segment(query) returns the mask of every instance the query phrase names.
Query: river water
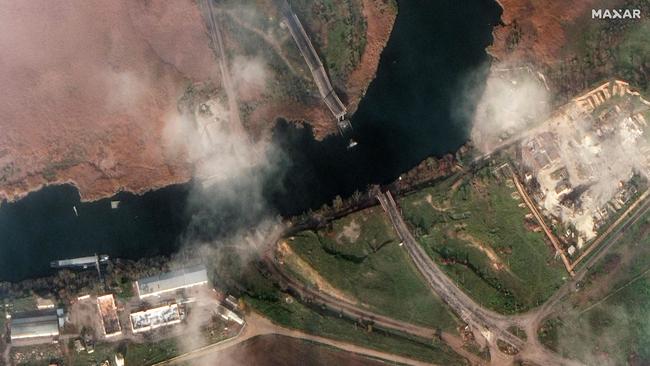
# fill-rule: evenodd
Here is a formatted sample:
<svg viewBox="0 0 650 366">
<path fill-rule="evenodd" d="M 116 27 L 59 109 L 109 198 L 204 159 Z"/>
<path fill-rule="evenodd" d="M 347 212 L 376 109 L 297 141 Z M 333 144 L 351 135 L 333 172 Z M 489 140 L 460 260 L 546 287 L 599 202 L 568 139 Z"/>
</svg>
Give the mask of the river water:
<svg viewBox="0 0 650 366">
<path fill-rule="evenodd" d="M 347 150 L 348 140 L 335 135 L 320 142 L 314 140 L 309 128 L 295 128 L 280 121 L 274 130 L 273 141 L 281 152 L 284 169 L 267 179 L 263 195 L 273 210 L 285 216 L 293 215 L 329 202 L 337 195 L 348 196 L 355 190 L 364 190 L 369 184 L 390 182 L 428 156 L 438 156 L 455 150 L 468 139 L 468 106 L 463 105 L 460 94 L 468 77 L 484 69 L 488 58 L 484 50 L 490 43 L 492 28 L 499 22 L 500 8 L 492 0 L 403 0 L 398 2 L 399 12 L 393 32 L 382 55 L 377 75 L 352 119 L 354 139 L 359 143 L 353 150 Z M 122 192 L 115 197 L 91 203 L 80 203 L 78 193 L 70 186 L 48 187 L 17 202 L 0 206 L 0 281 L 13 281 L 50 274 L 49 261 L 97 253 L 132 259 L 172 253 L 179 248 L 181 237 L 194 213 L 187 203 L 192 191 L 189 184 L 169 187 L 138 196 Z M 232 212 L 233 202 L 228 202 L 222 212 Z M 120 200 L 118 209 L 111 209 L 111 200 Z M 230 224 L 215 229 L 230 230 Z"/>
</svg>

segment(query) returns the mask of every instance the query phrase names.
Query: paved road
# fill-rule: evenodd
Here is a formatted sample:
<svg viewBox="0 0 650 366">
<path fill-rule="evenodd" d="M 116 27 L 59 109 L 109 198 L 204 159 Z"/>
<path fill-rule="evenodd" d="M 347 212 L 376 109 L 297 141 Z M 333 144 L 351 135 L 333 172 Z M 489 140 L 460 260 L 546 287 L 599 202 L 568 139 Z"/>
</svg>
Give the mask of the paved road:
<svg viewBox="0 0 650 366">
<path fill-rule="evenodd" d="M 395 319 L 375 313 L 356 304 L 351 303 L 344 299 L 330 295 L 305 285 L 288 275 L 282 266 L 278 264 L 269 253 L 265 259 L 266 265 L 272 276 L 281 281 L 281 285 L 302 299 L 309 300 L 334 312 L 342 315 L 350 319 L 370 321 L 375 326 L 387 330 L 392 330 L 426 339 L 432 339 L 436 336 L 437 330 Z M 463 348 L 463 343 L 462 339 L 455 335 L 447 332 L 438 332 L 441 339 L 457 353 L 467 359 L 474 365 L 482 365 L 486 362 L 479 357 Z"/>
<path fill-rule="evenodd" d="M 190 361 L 200 359 L 210 359 L 217 358 L 219 352 L 248 340 L 257 336 L 266 335 L 277 335 L 301 339 L 326 345 L 346 351 L 395 363 L 416 366 L 429 366 L 434 364 L 412 359 L 410 358 L 363 347 L 332 339 L 309 334 L 296 330 L 285 328 L 272 323 L 267 319 L 255 313 L 251 313 L 246 316 L 246 325 L 242 332 L 236 337 L 221 342 L 206 346 L 162 362 L 156 364 L 153 366 L 172 365 L 182 364 Z"/>
<path fill-rule="evenodd" d="M 489 341 L 495 336 L 506 341 L 517 347 L 521 347 L 525 344 L 521 339 L 512 334 L 501 329 L 513 324 L 507 317 L 484 308 L 476 303 L 457 286 L 433 261 L 419 244 L 402 218 L 392 196 L 380 193 L 377 197 L 402 241 L 409 255 L 412 259 L 420 273 L 424 276 L 429 285 L 460 317 L 464 321 L 474 328 L 479 330 Z"/>
<path fill-rule="evenodd" d="M 459 315 L 461 319 L 485 336 L 490 344 L 493 364 L 502 364 L 509 359 L 497 355 L 496 339 L 506 341 L 519 349 L 517 356 L 509 360 L 518 359 L 531 361 L 539 365 L 582 365 L 576 361 L 565 359 L 541 346 L 538 342 L 524 341 L 507 331 L 508 326 L 521 326 L 534 317 L 536 313 L 531 313 L 524 316 L 506 316 L 486 309 L 477 303 L 467 295 L 440 269 L 419 244 L 404 221 L 398 208 L 390 193 L 386 194 L 380 193 L 377 197 L 398 235 L 402 240 L 409 255 L 424 278 L 433 291 Z M 535 338 L 536 334 L 529 334 L 528 338 Z"/>
</svg>

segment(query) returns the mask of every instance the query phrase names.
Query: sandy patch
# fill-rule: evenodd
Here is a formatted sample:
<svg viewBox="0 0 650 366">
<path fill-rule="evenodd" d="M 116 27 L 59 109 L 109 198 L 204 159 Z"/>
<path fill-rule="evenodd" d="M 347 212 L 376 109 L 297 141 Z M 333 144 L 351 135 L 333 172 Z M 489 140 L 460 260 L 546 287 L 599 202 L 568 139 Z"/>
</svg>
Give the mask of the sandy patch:
<svg viewBox="0 0 650 366">
<path fill-rule="evenodd" d="M 346 302 L 354 304 L 359 302 L 351 296 L 346 294 L 332 285 L 325 279 L 310 265 L 296 254 L 291 247 L 286 241 L 281 241 L 278 246 L 278 253 L 284 264 L 289 266 L 317 287 L 321 291 Z"/>
<path fill-rule="evenodd" d="M 342 231 L 336 236 L 336 240 L 338 243 L 342 243 L 341 239 L 345 238 L 348 243 L 352 243 L 356 242 L 359 238 L 361 233 L 361 226 L 353 219 L 349 224 L 344 226 Z"/>
<path fill-rule="evenodd" d="M 433 202 L 433 198 L 431 194 L 428 194 L 425 198 L 426 202 L 433 208 L 436 210 L 441 211 L 446 211 L 450 209 L 450 204 L 448 200 L 444 202 L 443 201 L 443 205 L 437 205 L 439 204 Z"/>
<path fill-rule="evenodd" d="M 493 249 L 476 238 L 466 233 L 462 232 L 457 234 L 458 238 L 467 242 L 475 248 L 479 250 L 486 255 L 491 262 L 493 268 L 498 271 L 502 271 L 504 270 L 514 277 L 519 278 L 515 275 L 514 275 Z"/>
</svg>

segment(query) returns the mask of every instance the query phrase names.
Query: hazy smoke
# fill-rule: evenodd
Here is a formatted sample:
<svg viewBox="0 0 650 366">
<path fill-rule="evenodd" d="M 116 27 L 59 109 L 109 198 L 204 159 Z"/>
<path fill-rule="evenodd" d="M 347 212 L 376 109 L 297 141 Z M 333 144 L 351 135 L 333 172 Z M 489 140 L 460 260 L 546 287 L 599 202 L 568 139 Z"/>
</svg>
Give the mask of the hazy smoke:
<svg viewBox="0 0 650 366">
<path fill-rule="evenodd" d="M 189 225 L 183 236 L 184 246 L 175 258 L 180 262 L 198 258 L 204 261 L 212 273 L 216 273 L 217 281 L 234 279 L 273 244 L 283 230 L 281 220 L 267 202 L 264 192 L 271 175 L 277 176 L 282 168 L 281 155 L 271 142 L 269 136 L 254 141 L 238 122 L 230 105 L 227 91 L 220 84 L 215 92 L 210 85 L 201 84 L 189 89 L 179 103 L 179 107 L 170 110 L 166 116 L 163 137 L 166 153 L 176 157 L 183 156 L 193 167 L 194 186 L 191 190 L 187 206 L 192 215 Z M 228 49 L 230 60 L 228 64 L 229 73 L 239 102 L 257 99 L 265 91 L 268 78 L 268 63 L 262 57 L 238 54 L 236 49 Z M 198 310 L 185 325 L 188 329 L 181 341 L 181 347 L 188 350 L 202 343 L 200 328 L 210 321 L 211 312 Z M 229 284 L 216 282 L 215 287 L 226 290 Z M 209 309 L 213 300 L 205 299 Z M 202 360 L 192 364 L 202 364 Z"/>
<path fill-rule="evenodd" d="M 519 140 L 528 146 L 529 139 L 546 140 L 537 138 L 545 131 L 552 137 L 538 147 L 531 147 L 535 152 L 523 162 L 531 168 L 542 186 L 542 192 L 545 196 L 543 204 L 548 211 L 575 225 L 583 235 L 583 239 L 592 239 L 595 235 L 594 226 L 596 213 L 620 192 L 622 183 L 628 181 L 635 172 L 647 176 L 648 168 L 647 154 L 650 149 L 648 139 L 642 137 L 643 131 L 631 120 L 629 111 L 619 111 L 619 116 L 608 118 L 603 123 L 573 102 L 557 108 L 551 115 L 550 93 L 542 75 L 527 67 L 516 67 L 505 64 L 497 64 L 490 67 L 484 89 L 469 88 L 467 104 L 476 106 L 472 120 L 471 139 L 481 153 L 490 153 L 507 143 Z M 563 197 L 576 188 L 582 192 L 577 198 L 578 207 L 570 208 L 559 204 Z M 560 184 L 560 178 L 552 178 L 551 173 L 561 168 L 566 168 L 570 187 L 563 191 L 555 188 Z M 544 159 L 552 159 L 546 153 L 556 149 L 559 159 L 542 168 Z M 532 142 L 530 146 L 538 146 Z"/>
<path fill-rule="evenodd" d="M 573 189 L 577 187 L 586 187 L 579 199 L 579 210 L 571 210 L 557 205 L 557 194 L 551 191 L 547 192 L 545 206 L 548 210 L 557 214 L 567 221 L 573 222 L 580 231 L 585 234 L 585 239 L 590 239 L 595 236 L 593 215 L 600 209 L 606 206 L 621 189 L 622 184 L 628 181 L 636 173 L 648 178 L 648 153 L 650 145 L 640 129 L 632 122 L 631 118 L 623 113 L 619 116 L 606 120 L 601 131 L 611 129 L 598 137 L 600 122 L 585 114 L 571 113 L 579 107 L 570 105 L 553 120 L 544 129 L 554 133 L 561 160 L 550 167 L 545 174 L 564 166 L 568 172 L 568 179 Z M 574 116 L 572 120 L 565 118 L 566 113 Z M 551 186 L 556 183 L 551 180 Z"/>
<path fill-rule="evenodd" d="M 471 139 L 474 145 L 482 152 L 488 153 L 504 142 L 538 123 L 543 121 L 549 113 L 549 98 L 548 93 L 543 84 L 528 68 L 514 67 L 505 64 L 491 66 L 484 89 L 480 93 L 475 89 L 470 90 L 470 99 L 476 103 L 476 108 L 472 121 Z"/>
<path fill-rule="evenodd" d="M 259 97 L 265 90 L 268 77 L 268 68 L 266 63 L 261 57 L 249 58 L 241 56 L 236 56 L 233 61 L 232 64 L 234 78 L 233 82 L 237 90 L 241 100 L 251 100 Z"/>
</svg>

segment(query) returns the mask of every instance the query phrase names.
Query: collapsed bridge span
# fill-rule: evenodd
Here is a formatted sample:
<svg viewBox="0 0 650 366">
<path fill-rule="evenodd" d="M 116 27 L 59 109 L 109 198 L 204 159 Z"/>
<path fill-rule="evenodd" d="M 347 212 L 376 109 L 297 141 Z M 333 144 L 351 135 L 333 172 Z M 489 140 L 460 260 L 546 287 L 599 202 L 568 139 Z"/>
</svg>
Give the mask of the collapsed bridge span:
<svg viewBox="0 0 650 366">
<path fill-rule="evenodd" d="M 345 106 L 341 101 L 333 88 L 328 76 L 322 63 L 302 25 L 299 19 L 291 9 L 286 1 L 282 1 L 281 8 L 284 20 L 299 50 L 306 62 L 311 72 L 322 99 L 332 113 L 338 121 L 343 121 L 347 111 Z"/>
</svg>

